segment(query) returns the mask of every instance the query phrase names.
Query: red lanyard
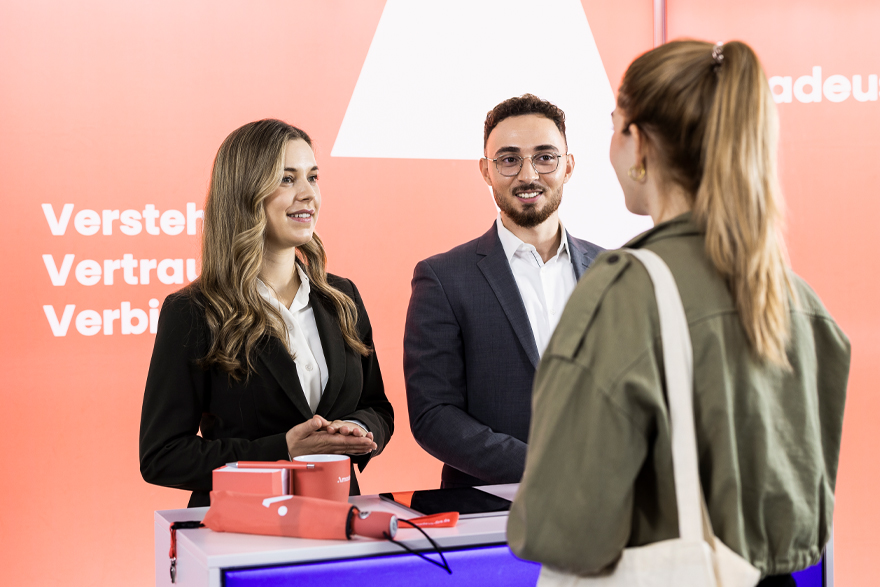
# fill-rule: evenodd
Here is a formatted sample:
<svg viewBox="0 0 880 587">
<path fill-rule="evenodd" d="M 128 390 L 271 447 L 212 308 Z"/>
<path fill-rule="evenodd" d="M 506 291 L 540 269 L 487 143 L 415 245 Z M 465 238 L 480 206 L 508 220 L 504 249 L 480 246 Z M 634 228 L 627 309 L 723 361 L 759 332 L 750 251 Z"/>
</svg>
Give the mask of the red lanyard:
<svg viewBox="0 0 880 587">
<path fill-rule="evenodd" d="M 176 583 L 176 564 L 177 558 L 176 531 L 180 529 L 191 529 L 203 527 L 205 526 L 199 521 L 181 521 L 179 522 L 175 522 L 170 525 L 170 536 L 171 536 L 169 553 L 170 563 L 170 576 L 172 584 Z"/>
</svg>

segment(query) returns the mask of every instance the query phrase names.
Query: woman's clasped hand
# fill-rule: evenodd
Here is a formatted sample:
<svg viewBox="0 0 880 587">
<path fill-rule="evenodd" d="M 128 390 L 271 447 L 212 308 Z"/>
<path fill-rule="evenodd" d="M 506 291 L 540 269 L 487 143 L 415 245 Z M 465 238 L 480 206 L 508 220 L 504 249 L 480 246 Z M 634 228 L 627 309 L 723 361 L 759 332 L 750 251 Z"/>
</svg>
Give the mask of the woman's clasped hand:
<svg viewBox="0 0 880 587">
<path fill-rule="evenodd" d="M 373 439 L 373 433 L 354 423 L 337 420 L 330 422 L 319 415 L 315 415 L 310 419 L 290 429 L 286 434 L 286 440 L 290 457 L 315 454 L 364 454 L 376 450 L 377 446 Z"/>
</svg>

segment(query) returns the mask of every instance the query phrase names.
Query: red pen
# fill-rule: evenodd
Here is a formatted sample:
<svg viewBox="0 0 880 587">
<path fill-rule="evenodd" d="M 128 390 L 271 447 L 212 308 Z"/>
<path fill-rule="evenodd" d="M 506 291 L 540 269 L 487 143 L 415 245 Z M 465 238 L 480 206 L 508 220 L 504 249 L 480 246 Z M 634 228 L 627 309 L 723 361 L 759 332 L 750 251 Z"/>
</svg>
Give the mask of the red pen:
<svg viewBox="0 0 880 587">
<path fill-rule="evenodd" d="M 236 468 L 264 468 L 287 469 L 315 469 L 315 463 L 295 463 L 287 461 L 268 462 L 254 461 L 239 461 L 237 462 L 227 463 L 226 466 Z"/>
</svg>

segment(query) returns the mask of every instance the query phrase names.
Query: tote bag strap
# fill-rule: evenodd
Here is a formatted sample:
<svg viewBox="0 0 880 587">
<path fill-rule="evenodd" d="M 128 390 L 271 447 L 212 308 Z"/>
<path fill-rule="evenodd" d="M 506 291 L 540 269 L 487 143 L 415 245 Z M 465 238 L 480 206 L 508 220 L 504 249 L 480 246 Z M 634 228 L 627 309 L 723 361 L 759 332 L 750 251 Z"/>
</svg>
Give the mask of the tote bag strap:
<svg viewBox="0 0 880 587">
<path fill-rule="evenodd" d="M 699 476 L 693 409 L 693 351 L 687 321 L 676 282 L 669 268 L 657 254 L 645 249 L 624 249 L 644 265 L 653 283 L 659 314 L 670 421 L 674 478 L 680 537 L 685 540 L 704 540 L 704 523 L 708 525 L 708 519 L 703 519 L 702 497 Z"/>
</svg>

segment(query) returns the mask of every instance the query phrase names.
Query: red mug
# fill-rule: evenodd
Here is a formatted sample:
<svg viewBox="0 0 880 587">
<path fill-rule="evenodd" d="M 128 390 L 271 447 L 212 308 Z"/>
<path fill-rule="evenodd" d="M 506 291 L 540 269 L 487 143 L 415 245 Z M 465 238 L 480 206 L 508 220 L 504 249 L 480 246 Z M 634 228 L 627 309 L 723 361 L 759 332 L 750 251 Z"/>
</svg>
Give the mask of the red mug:
<svg viewBox="0 0 880 587">
<path fill-rule="evenodd" d="M 291 494 L 306 497 L 311 497 L 343 502 L 347 502 L 349 497 L 351 474 L 350 457 L 343 455 L 325 455 L 319 454 L 294 457 L 294 462 L 311 463 L 315 465 L 313 469 L 300 469 L 291 471 Z"/>
</svg>

